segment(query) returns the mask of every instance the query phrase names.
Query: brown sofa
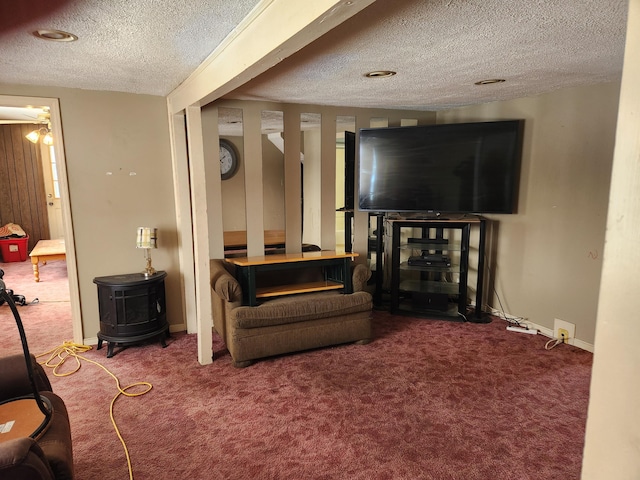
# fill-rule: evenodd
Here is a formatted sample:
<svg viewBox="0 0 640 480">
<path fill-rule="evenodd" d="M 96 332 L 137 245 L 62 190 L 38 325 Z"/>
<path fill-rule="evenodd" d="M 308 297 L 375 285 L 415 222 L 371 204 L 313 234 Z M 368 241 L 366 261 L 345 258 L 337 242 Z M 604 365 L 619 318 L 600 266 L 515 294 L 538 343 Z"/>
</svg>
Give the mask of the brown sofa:
<svg viewBox="0 0 640 480">
<path fill-rule="evenodd" d="M 0 442 L 0 478 L 4 480 L 72 480 L 74 476 L 70 425 L 66 408 L 61 398 L 51 392 L 51 385 L 41 365 L 40 366 L 31 355 L 35 383 L 41 395 L 48 398 L 53 408 L 53 414 L 48 428 L 37 441 L 32 438 L 26 437 Z M 0 402 L 31 394 L 32 390 L 23 354 L 0 358 Z"/>
<path fill-rule="evenodd" d="M 364 344 L 371 340 L 371 326 L 372 296 L 363 289 L 372 272 L 364 265 L 357 265 L 352 269 L 353 294 L 344 294 L 339 291 L 308 293 L 280 297 L 268 300 L 257 306 L 241 306 L 242 292 L 240 285 L 233 275 L 232 266 L 221 260 L 214 259 L 210 261 L 214 328 L 224 341 L 236 367 L 246 367 L 256 359 L 315 348 L 354 342 Z"/>
</svg>

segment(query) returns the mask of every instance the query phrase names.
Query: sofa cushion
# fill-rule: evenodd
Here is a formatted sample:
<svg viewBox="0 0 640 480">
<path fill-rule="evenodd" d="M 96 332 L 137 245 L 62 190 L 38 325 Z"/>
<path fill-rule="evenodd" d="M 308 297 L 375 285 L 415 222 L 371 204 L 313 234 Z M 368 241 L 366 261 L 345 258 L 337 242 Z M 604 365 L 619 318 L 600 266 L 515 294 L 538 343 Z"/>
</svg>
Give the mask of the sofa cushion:
<svg viewBox="0 0 640 480">
<path fill-rule="evenodd" d="M 235 308 L 231 311 L 231 320 L 236 328 L 256 328 L 293 323 L 345 315 L 372 310 L 372 298 L 368 292 L 356 292 L 352 294 L 342 294 L 335 292 L 320 292 L 318 293 L 309 293 L 280 297 L 253 307 L 243 306 Z"/>
</svg>

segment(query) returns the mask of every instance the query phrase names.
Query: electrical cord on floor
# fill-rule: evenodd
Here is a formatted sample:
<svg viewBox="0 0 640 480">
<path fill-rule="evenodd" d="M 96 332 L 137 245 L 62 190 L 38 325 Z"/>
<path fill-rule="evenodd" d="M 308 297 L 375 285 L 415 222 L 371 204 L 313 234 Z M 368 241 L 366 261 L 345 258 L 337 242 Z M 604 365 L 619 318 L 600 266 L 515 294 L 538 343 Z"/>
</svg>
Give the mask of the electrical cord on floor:
<svg viewBox="0 0 640 480">
<path fill-rule="evenodd" d="M 48 351 L 35 356 L 38 358 L 49 355 L 48 359 L 40 364 L 53 369 L 54 376 L 63 377 L 76 373 L 81 368 L 81 360 L 97 365 L 110 375 L 115 381 L 118 392 L 111 401 L 110 406 L 110 418 L 115 431 L 123 447 L 126 457 L 130 480 L 133 480 L 133 475 L 131 461 L 127 446 L 117 426 L 114 415 L 114 404 L 120 395 L 131 397 L 141 396 L 149 392 L 152 388 L 152 384 L 148 382 L 137 382 L 122 388 L 119 380 L 116 376 L 100 363 L 82 356 L 81 354 L 92 349 L 92 347 L 87 345 L 77 344 L 71 341 L 65 341 L 63 344 Z M 76 363 L 74 370 L 61 373 L 60 369 L 69 358 L 73 358 Z M 146 387 L 142 391 L 131 393 L 127 390 L 139 386 Z"/>
<path fill-rule="evenodd" d="M 508 316 L 505 311 L 501 301 L 499 294 L 494 284 L 493 291 L 500 307 L 500 309 L 497 309 L 488 304 L 486 306 L 491 314 L 495 315 L 512 325 L 525 328 L 530 328 L 523 322 L 527 319 L 520 317 Z M 491 269 L 487 264 L 486 270 L 489 275 L 491 274 Z"/>
<path fill-rule="evenodd" d="M 545 345 L 545 350 L 550 350 L 556 347 L 557 345 L 565 343 L 565 337 L 562 333 L 560 338 L 553 338 L 548 341 Z"/>
<path fill-rule="evenodd" d="M 493 315 L 505 321 L 511 325 L 526 328 L 526 320 L 524 317 L 520 317 L 510 316 L 506 314 L 502 308 L 500 309 L 495 308 L 488 303 L 484 305 L 484 310 Z"/>
</svg>

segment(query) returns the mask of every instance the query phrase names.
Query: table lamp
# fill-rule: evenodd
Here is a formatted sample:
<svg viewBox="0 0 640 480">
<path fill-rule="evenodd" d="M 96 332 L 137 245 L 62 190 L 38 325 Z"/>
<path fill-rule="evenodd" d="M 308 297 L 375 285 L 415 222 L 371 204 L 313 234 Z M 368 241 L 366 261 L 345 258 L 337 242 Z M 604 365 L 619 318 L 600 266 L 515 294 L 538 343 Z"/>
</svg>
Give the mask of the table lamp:
<svg viewBox="0 0 640 480">
<path fill-rule="evenodd" d="M 136 247 L 145 249 L 146 267 L 142 273 L 147 277 L 154 275 L 156 272 L 152 265 L 152 261 L 150 253 L 150 249 L 154 249 L 157 248 L 157 228 L 147 227 L 137 227 L 137 236 Z"/>
</svg>

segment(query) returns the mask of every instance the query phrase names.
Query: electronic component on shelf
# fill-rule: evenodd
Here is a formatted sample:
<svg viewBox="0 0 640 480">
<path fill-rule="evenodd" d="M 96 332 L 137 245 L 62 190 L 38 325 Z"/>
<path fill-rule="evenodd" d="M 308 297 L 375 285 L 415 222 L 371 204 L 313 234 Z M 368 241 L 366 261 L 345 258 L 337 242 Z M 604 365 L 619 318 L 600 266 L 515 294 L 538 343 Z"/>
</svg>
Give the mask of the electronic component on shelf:
<svg viewBox="0 0 640 480">
<path fill-rule="evenodd" d="M 411 256 L 408 260 L 408 265 L 413 266 L 420 266 L 443 267 L 451 267 L 451 262 L 449 256 L 434 254 L 429 255 Z"/>
</svg>

